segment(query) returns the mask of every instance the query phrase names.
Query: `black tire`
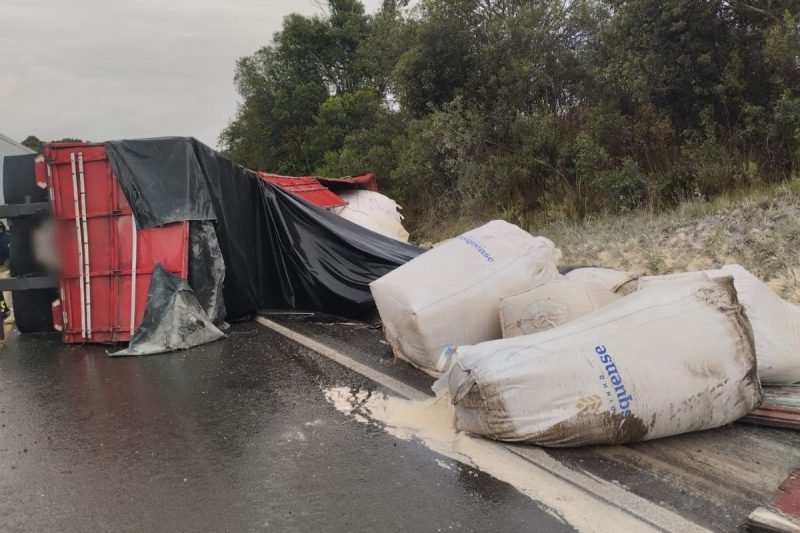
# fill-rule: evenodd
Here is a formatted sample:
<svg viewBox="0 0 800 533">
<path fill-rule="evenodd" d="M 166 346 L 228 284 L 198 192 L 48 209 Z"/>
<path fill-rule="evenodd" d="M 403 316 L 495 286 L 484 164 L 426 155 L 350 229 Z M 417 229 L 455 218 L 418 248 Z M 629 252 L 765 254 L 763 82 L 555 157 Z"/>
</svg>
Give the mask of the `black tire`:
<svg viewBox="0 0 800 533">
<path fill-rule="evenodd" d="M 15 277 L 20 277 L 43 274 L 45 269 L 37 262 L 34 256 L 32 236 L 34 232 L 44 221 L 39 217 L 20 217 L 9 220 L 11 235 L 9 246 L 9 254 L 11 275 Z"/>
<path fill-rule="evenodd" d="M 26 203 L 26 196 L 29 202 L 44 202 L 48 200 L 47 191 L 37 186 L 34 171 L 34 161 L 38 154 L 25 154 L 27 155 L 7 156 L 3 159 L 3 192 L 5 204 L 15 204 Z"/>
<path fill-rule="evenodd" d="M 3 159 L 3 189 L 6 204 L 14 204 L 30 202 L 43 202 L 48 200 L 47 191 L 36 185 L 34 171 L 34 160 L 37 154 L 17 156 L 8 156 Z M 13 291 L 13 308 L 17 329 L 23 333 L 53 331 L 51 304 L 58 296 L 56 289 L 35 289 L 37 290 Z M 45 269 L 35 260 L 32 245 L 32 235 L 34 230 L 42 224 L 46 217 L 41 215 L 9 219 L 9 227 L 11 234 L 9 253 L 11 276 L 18 277 L 45 274 Z"/>
<path fill-rule="evenodd" d="M 17 329 L 22 333 L 35 333 L 53 331 L 52 310 L 52 303 L 56 298 L 57 292 L 52 289 L 36 289 L 24 291 L 13 291 L 13 311 Z"/>
</svg>

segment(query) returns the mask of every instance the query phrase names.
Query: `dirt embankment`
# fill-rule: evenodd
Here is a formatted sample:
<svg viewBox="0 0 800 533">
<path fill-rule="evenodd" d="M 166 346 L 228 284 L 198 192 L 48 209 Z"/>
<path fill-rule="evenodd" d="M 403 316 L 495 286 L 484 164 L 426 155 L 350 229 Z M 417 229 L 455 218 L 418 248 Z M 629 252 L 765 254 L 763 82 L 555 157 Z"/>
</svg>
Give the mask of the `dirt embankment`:
<svg viewBox="0 0 800 533">
<path fill-rule="evenodd" d="M 754 192 L 735 198 L 723 198 L 710 202 L 696 202 L 681 206 L 676 210 L 655 215 L 645 213 L 597 219 L 580 224 L 557 223 L 541 228 L 528 228 L 535 234 L 541 234 L 553 239 L 562 250 L 564 257 L 561 263 L 604 266 L 638 273 L 655 274 L 712 268 L 731 263 L 739 263 L 756 274 L 782 296 L 795 303 L 800 303 L 800 179 L 772 189 Z"/>
</svg>

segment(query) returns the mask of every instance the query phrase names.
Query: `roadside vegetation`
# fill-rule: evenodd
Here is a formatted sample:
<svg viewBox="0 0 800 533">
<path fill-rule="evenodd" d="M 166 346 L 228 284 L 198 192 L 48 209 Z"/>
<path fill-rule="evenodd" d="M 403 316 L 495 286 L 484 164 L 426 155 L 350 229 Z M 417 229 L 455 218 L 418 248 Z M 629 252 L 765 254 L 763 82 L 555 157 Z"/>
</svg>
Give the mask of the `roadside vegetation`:
<svg viewBox="0 0 800 533">
<path fill-rule="evenodd" d="M 608 267 L 639 274 L 651 275 L 714 268 L 733 263 L 741 264 L 767 283 L 784 298 L 800 305 L 800 177 L 777 184 L 745 188 L 716 196 L 713 200 L 694 199 L 655 213 L 641 210 L 622 216 L 615 214 L 592 214 L 582 221 L 558 220 L 547 222 L 537 215 L 521 216 L 506 212 L 506 219 L 526 229 L 534 235 L 546 236 L 555 242 L 564 255 L 560 264 Z M 486 221 L 466 217 L 439 224 L 419 242 L 427 247 L 453 237 Z"/>
<path fill-rule="evenodd" d="M 418 240 L 443 232 L 461 220 L 485 220 L 498 217 L 569 223 L 605 216 L 623 215 L 633 233 L 653 215 L 687 202 L 691 207 L 738 189 L 751 190 L 784 182 L 800 171 L 800 0 L 420 0 L 416 2 L 385 0 L 380 11 L 368 15 L 358 0 L 328 0 L 324 16 L 289 15 L 270 43 L 238 62 L 235 80 L 241 96 L 240 108 L 219 139 L 227 155 L 245 165 L 284 173 L 343 175 L 374 171 L 382 189 L 402 203 L 412 235 Z"/>
<path fill-rule="evenodd" d="M 779 294 L 792 302 L 800 304 L 800 178 L 776 186 L 755 188 L 718 196 L 713 201 L 695 200 L 655 215 L 642 211 L 625 217 L 605 215 L 578 223 L 562 221 L 543 226 L 527 227 L 534 234 L 544 235 L 555 241 L 564 254 L 562 265 L 591 265 L 615 268 L 635 273 L 657 274 L 713 268 L 732 263 L 739 263 L 765 281 Z"/>
</svg>

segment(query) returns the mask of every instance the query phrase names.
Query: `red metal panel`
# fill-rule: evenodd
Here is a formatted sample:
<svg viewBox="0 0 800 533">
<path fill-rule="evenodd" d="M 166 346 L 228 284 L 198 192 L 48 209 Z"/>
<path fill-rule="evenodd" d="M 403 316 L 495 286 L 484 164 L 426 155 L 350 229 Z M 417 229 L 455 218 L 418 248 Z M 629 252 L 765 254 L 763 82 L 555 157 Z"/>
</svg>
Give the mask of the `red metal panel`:
<svg viewBox="0 0 800 533">
<path fill-rule="evenodd" d="M 800 521 L 800 467 L 792 471 L 787 479 L 783 482 L 770 501 L 770 506 L 784 514 L 793 517 Z"/>
<path fill-rule="evenodd" d="M 760 425 L 780 427 L 795 429 L 800 429 L 800 385 L 785 385 L 783 386 L 763 386 L 764 400 L 760 407 L 741 419 L 744 422 Z"/>
<path fill-rule="evenodd" d="M 748 531 L 783 532 L 793 532 L 800 531 L 800 468 L 796 468 L 790 472 L 787 479 L 782 483 L 766 505 L 757 508 L 749 515 L 744 529 Z"/>
<path fill-rule="evenodd" d="M 62 268 L 59 278 L 63 316 L 63 337 L 66 342 L 112 343 L 130 340 L 131 296 L 135 305 L 134 327 L 138 327 L 142 319 L 151 276 L 156 264 L 160 262 L 166 270 L 185 279 L 188 275 L 188 250 L 189 222 L 180 222 L 159 227 L 137 230 L 136 249 L 135 290 L 132 295 L 133 263 L 133 219 L 131 210 L 112 172 L 102 144 L 56 143 L 45 147 L 52 213 L 57 222 L 57 246 Z M 88 270 L 84 270 L 85 263 L 81 261 L 82 249 L 88 250 Z M 83 162 L 83 188 L 80 181 L 80 162 Z M 76 192 L 78 200 L 78 216 L 76 222 Z M 87 246 L 80 248 L 85 234 Z M 86 194 L 82 203 L 81 189 Z"/>
<path fill-rule="evenodd" d="M 313 203 L 322 207 L 329 208 L 345 206 L 347 202 L 320 183 L 318 179 L 314 177 L 294 177 L 277 175 L 259 171 L 257 174 L 263 179 L 279 186 L 296 194 Z"/>
</svg>

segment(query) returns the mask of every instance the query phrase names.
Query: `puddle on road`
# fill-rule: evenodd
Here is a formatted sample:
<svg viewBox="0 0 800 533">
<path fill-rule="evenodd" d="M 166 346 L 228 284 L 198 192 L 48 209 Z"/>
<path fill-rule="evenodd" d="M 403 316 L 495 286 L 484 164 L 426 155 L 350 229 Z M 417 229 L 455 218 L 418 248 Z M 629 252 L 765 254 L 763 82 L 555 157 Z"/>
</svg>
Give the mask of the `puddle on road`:
<svg viewBox="0 0 800 533">
<path fill-rule="evenodd" d="M 564 482 L 538 466 L 510 452 L 500 444 L 457 432 L 454 427 L 454 411 L 447 396 L 421 401 L 414 401 L 388 396 L 382 393 L 339 387 L 324 390 L 325 397 L 339 411 L 361 423 L 377 425 L 393 436 L 405 440 L 419 439 L 428 449 L 473 467 L 509 484 L 544 507 L 550 514 L 582 531 L 603 531 L 608 529 L 597 517 L 614 515 L 613 520 L 604 524 L 613 524 L 615 530 L 642 530 L 643 523 L 624 513 L 618 514 L 612 508 L 577 488 Z"/>
</svg>

